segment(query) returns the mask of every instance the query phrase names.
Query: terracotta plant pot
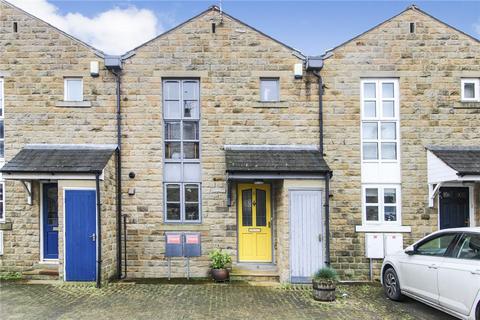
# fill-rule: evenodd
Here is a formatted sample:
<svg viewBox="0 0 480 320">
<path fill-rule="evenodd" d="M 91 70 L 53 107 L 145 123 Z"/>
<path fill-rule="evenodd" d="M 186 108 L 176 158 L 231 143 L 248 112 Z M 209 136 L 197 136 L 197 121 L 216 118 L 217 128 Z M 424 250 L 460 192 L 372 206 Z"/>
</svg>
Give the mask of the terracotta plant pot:
<svg viewBox="0 0 480 320">
<path fill-rule="evenodd" d="M 336 296 L 335 292 L 336 288 L 336 284 L 334 281 L 316 280 L 312 280 L 313 290 L 313 296 L 315 300 L 320 301 L 334 301 Z"/>
<path fill-rule="evenodd" d="M 226 269 L 212 269 L 211 272 L 213 279 L 217 282 L 223 282 L 229 280 L 229 271 Z"/>
</svg>

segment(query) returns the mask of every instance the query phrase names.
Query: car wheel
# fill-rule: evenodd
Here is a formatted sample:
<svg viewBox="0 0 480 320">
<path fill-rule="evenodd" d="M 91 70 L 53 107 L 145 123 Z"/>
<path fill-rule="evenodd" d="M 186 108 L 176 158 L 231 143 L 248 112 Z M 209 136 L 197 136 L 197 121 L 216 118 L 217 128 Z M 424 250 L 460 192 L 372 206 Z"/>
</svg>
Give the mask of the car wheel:
<svg viewBox="0 0 480 320">
<path fill-rule="evenodd" d="M 480 320 L 480 302 L 477 306 L 476 311 L 475 318 L 476 320 Z"/>
<path fill-rule="evenodd" d="M 389 268 L 384 272 L 383 279 L 383 283 L 384 291 L 387 297 L 392 300 L 396 301 L 400 301 L 403 299 L 403 295 L 401 293 L 400 289 L 400 285 L 397 274 L 393 268 Z"/>
</svg>

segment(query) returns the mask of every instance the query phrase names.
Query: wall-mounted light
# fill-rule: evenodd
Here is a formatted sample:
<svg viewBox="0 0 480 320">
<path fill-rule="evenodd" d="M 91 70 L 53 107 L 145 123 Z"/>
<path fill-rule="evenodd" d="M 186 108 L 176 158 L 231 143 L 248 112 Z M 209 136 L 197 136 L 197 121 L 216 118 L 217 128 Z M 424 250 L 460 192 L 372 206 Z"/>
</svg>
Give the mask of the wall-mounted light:
<svg viewBox="0 0 480 320">
<path fill-rule="evenodd" d="M 254 183 L 255 185 L 259 185 L 264 184 L 264 181 L 262 180 L 255 180 Z"/>
<path fill-rule="evenodd" d="M 97 61 L 91 61 L 90 64 L 90 73 L 92 77 L 98 77 L 99 75 L 99 62 Z"/>
<path fill-rule="evenodd" d="M 303 76 L 303 64 L 299 63 L 298 64 L 294 64 L 294 75 L 295 79 L 301 79 Z"/>
</svg>

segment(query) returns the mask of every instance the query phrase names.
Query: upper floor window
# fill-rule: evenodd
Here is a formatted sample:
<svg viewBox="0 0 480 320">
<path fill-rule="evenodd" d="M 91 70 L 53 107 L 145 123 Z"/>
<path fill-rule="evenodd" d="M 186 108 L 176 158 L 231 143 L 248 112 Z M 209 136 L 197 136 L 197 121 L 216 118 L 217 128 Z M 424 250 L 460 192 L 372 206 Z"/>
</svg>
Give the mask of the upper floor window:
<svg viewBox="0 0 480 320">
<path fill-rule="evenodd" d="M 165 222 L 201 222 L 201 176 L 200 153 L 200 115 L 199 92 L 200 86 L 198 80 L 189 79 L 181 80 L 173 79 L 163 81 L 164 139 L 164 176 Z"/>
<path fill-rule="evenodd" d="M 260 98 L 262 102 L 276 102 L 280 101 L 280 90 L 279 79 L 277 78 L 261 78 L 260 81 Z"/>
<path fill-rule="evenodd" d="M 363 216 L 364 224 L 399 224 L 401 220 L 400 213 L 401 215 L 400 196 L 400 185 L 374 185 L 366 184 L 362 186 L 363 200 Z"/>
<path fill-rule="evenodd" d="M 379 80 L 373 79 L 368 80 L 363 80 L 361 86 L 361 116 L 362 120 L 361 129 L 362 151 L 362 159 L 365 161 L 398 161 L 399 141 L 399 105 L 398 80 L 392 79 L 383 79 Z"/>
<path fill-rule="evenodd" d="M 5 220 L 5 200 L 4 196 L 5 192 L 5 184 L 4 182 L 0 182 L 0 222 L 4 222 Z"/>
<path fill-rule="evenodd" d="M 472 79 L 462 79 L 461 82 L 461 99 L 462 101 L 471 102 L 480 101 L 480 79 L 470 78 Z"/>
<path fill-rule="evenodd" d="M 73 78 L 64 78 L 64 101 L 83 101 L 83 80 L 84 79 L 76 77 L 78 78 L 71 77 Z"/>
</svg>

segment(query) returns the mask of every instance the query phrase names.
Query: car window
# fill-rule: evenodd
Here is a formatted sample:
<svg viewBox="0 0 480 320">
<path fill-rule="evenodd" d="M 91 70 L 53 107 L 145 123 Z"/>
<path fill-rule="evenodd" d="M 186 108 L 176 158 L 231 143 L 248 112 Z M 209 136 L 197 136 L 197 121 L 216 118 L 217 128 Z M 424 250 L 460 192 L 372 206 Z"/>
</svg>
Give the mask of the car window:
<svg viewBox="0 0 480 320">
<path fill-rule="evenodd" d="M 459 242 L 458 247 L 458 252 L 456 256 L 457 258 L 462 259 L 480 260 L 480 235 L 467 235 Z"/>
<path fill-rule="evenodd" d="M 444 256 L 453 239 L 455 238 L 456 234 L 445 234 L 428 240 L 420 244 L 416 249 L 416 253 L 421 255 L 438 256 Z"/>
</svg>

